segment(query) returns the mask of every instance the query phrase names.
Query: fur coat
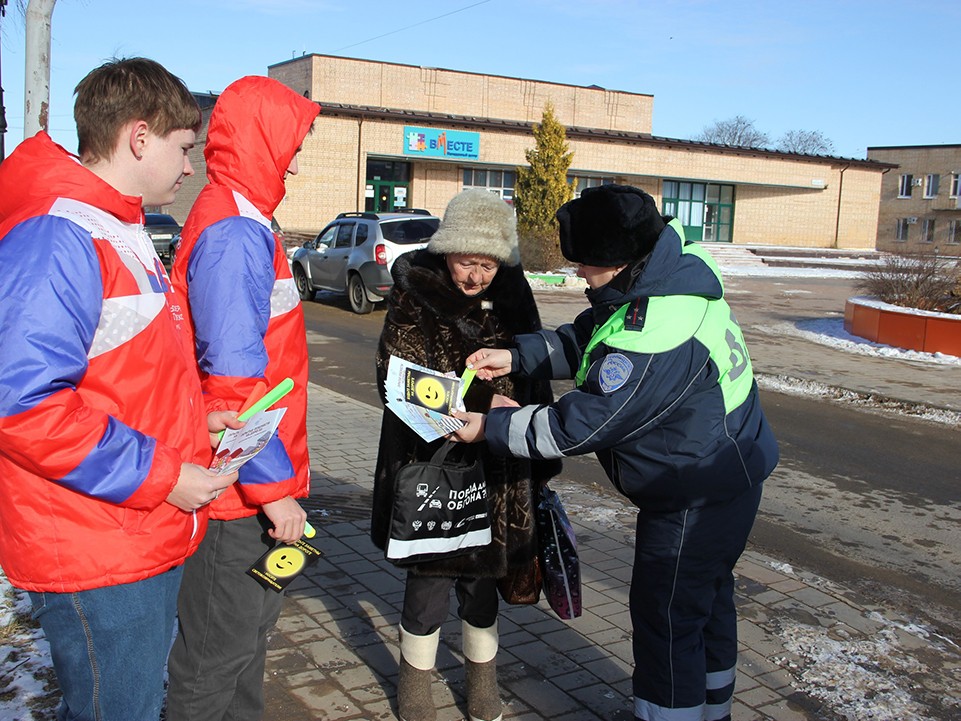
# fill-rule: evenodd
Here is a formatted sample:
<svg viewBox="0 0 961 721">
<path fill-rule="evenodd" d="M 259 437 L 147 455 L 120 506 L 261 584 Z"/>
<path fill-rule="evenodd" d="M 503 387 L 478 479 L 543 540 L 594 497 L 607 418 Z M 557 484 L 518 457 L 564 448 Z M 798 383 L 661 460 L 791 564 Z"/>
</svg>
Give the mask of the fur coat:
<svg viewBox="0 0 961 721">
<path fill-rule="evenodd" d="M 395 355 L 436 370 L 462 374 L 468 355 L 483 347 L 510 347 L 513 336 L 538 330 L 541 326 L 533 295 L 520 267 L 501 265 L 489 287 L 479 296 L 466 296 L 453 283 L 444 257 L 424 250 L 400 256 L 392 267 L 394 284 L 376 357 L 377 382 L 383 399 L 389 357 Z M 468 554 L 408 567 L 416 574 L 456 577 L 503 577 L 509 569 L 527 565 L 537 551 L 532 500 L 540 485 L 561 471 L 560 461 L 538 461 L 492 456 L 484 442 L 453 450 L 480 454 L 485 470 L 492 524 L 492 543 Z M 429 459 L 443 441 L 428 444 L 385 407 L 375 473 L 371 536 L 377 548 L 385 548 L 393 500 L 395 473 L 407 463 Z M 490 382 L 474 381 L 464 398 L 468 411 L 487 412 L 495 392 L 512 398 L 522 405 L 552 402 L 552 393 L 548 382 L 506 375 Z"/>
</svg>

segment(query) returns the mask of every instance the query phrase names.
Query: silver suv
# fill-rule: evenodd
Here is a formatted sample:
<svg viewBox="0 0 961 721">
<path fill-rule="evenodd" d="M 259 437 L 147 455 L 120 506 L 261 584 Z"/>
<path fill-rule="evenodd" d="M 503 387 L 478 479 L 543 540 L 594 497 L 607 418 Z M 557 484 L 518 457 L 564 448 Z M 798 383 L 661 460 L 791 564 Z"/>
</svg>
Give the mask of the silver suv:
<svg viewBox="0 0 961 721">
<path fill-rule="evenodd" d="M 172 216 L 160 213 L 145 213 L 144 230 L 150 238 L 159 257 L 172 265 L 177 247 L 180 241 L 181 227 Z"/>
<path fill-rule="evenodd" d="M 296 250 L 291 258 L 292 271 L 300 296 L 304 300 L 312 300 L 316 290 L 329 290 L 347 293 L 351 308 L 355 313 L 364 314 L 371 312 L 374 303 L 386 298 L 393 284 L 390 269 L 395 259 L 402 254 L 426 247 L 428 239 L 438 228 L 440 219 L 424 210 L 412 209 L 388 213 L 352 212 L 339 214 L 336 219 L 326 226 L 317 237 Z"/>
</svg>

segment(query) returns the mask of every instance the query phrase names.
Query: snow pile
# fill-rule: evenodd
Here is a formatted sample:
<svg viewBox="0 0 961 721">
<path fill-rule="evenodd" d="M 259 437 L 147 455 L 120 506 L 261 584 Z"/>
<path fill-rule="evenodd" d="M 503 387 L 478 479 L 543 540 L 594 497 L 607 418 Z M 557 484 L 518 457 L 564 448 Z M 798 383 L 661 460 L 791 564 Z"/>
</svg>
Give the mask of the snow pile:
<svg viewBox="0 0 961 721">
<path fill-rule="evenodd" d="M 901 643 L 897 628 L 891 623 L 869 637 L 857 639 L 844 638 L 843 634 L 785 619 L 778 621 L 777 634 L 791 656 L 773 659 L 792 675 L 796 689 L 822 702 L 841 717 L 850 721 L 938 721 L 924 712 L 930 708 L 915 700 L 913 692 L 931 692 L 912 683 L 912 678 L 922 674 L 938 675 L 938 669 L 929 668 Z M 960 708 L 958 699 L 942 696 L 941 700 L 947 707 Z M 920 633 L 927 643 L 928 633 Z M 875 620 L 884 621 L 880 616 L 874 615 Z M 910 630 L 902 625 L 901 631 Z"/>
<path fill-rule="evenodd" d="M 32 607 L 26 592 L 10 587 L 4 574 L 0 571 L 0 656 L 0 719 L 7 721 L 39 721 L 53 717 L 58 700 L 57 685 L 50 662 L 49 647 L 39 628 L 31 619 Z"/>
<path fill-rule="evenodd" d="M 830 386 L 817 382 L 780 375 L 756 373 L 755 376 L 759 389 L 797 396 L 816 397 L 857 407 L 865 411 L 897 414 L 944 425 L 961 427 L 961 412 L 934 408 L 926 406 Z"/>
<path fill-rule="evenodd" d="M 786 322 L 766 329 L 777 333 L 798 336 L 810 341 L 857 354 L 946 365 L 961 366 L 961 357 L 940 353 L 931 353 L 903 349 L 870 341 L 864 338 L 850 334 L 844 328 L 842 319 L 830 318 L 805 320 L 792 323 Z"/>
</svg>

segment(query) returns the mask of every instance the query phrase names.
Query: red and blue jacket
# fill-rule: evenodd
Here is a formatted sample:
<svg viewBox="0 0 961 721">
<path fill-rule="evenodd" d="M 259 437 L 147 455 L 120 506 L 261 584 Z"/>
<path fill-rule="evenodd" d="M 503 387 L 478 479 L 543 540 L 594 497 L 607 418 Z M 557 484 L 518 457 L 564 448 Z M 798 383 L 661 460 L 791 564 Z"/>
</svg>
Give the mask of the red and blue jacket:
<svg viewBox="0 0 961 721">
<path fill-rule="evenodd" d="M 200 383 L 179 308 L 164 270 L 144 230 L 140 197 L 123 196 L 42 132 L 22 143 L 0 166 L 0 523 L 0 562 L 12 585 L 32 591 L 72 592 L 142 580 L 180 564 L 195 549 L 205 530 L 206 512 L 186 513 L 164 501 L 177 483 L 182 462 L 209 463 L 211 452 Z"/>
<path fill-rule="evenodd" d="M 209 183 L 201 192 L 186 221 L 172 272 L 174 285 L 186 298 L 196 343 L 196 355 L 205 392 L 231 409 L 239 410 L 260 381 L 270 389 L 289 376 L 295 388 L 274 407 L 287 409 L 276 433 L 261 452 L 239 469 L 239 480 L 210 505 L 211 518 L 229 520 L 255 515 L 263 504 L 287 497 L 305 497 L 310 489 L 306 428 L 308 354 L 302 308 L 283 246 L 271 231 L 270 220 L 285 193 L 285 173 L 321 108 L 275 80 L 264 77 L 245 77 L 231 84 L 219 97 L 210 119 L 205 150 Z"/>
</svg>

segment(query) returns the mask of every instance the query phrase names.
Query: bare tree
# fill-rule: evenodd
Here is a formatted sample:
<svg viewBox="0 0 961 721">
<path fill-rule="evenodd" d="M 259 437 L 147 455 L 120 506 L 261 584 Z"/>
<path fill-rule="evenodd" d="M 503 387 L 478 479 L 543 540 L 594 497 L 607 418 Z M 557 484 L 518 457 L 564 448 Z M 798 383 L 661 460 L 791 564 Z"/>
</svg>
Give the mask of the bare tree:
<svg viewBox="0 0 961 721">
<path fill-rule="evenodd" d="M 762 148 L 770 146 L 770 140 L 767 134 L 755 128 L 754 121 L 740 115 L 727 120 L 714 121 L 711 125 L 705 127 L 696 139 L 703 142 L 751 148 Z"/>
<path fill-rule="evenodd" d="M 876 268 L 863 273 L 857 283 L 858 289 L 887 303 L 917 309 L 949 313 L 961 313 L 961 259 L 940 256 L 935 252 L 918 253 L 899 253 L 886 255 Z"/>
<path fill-rule="evenodd" d="M 829 155 L 835 152 L 834 145 L 832 141 L 819 131 L 793 130 L 786 132 L 777 142 L 776 149 L 783 152 L 820 155 Z"/>
</svg>

